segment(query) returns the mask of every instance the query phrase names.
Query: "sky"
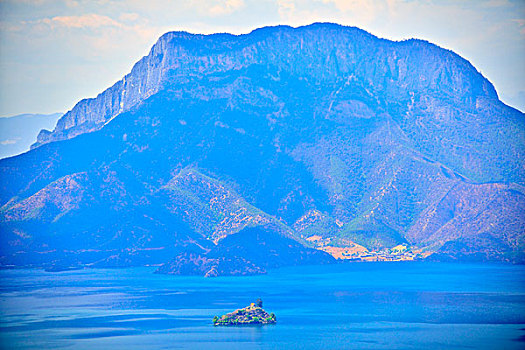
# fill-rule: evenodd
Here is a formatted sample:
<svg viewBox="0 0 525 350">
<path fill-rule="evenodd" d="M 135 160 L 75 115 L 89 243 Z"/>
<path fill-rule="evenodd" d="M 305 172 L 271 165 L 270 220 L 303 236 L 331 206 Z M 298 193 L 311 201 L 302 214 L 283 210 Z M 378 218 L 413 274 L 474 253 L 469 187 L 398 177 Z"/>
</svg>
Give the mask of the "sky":
<svg viewBox="0 0 525 350">
<path fill-rule="evenodd" d="M 236 34 L 247 33 L 262 26 L 287 24 L 295 27 L 321 21 L 359 27 L 379 37 L 395 40 L 414 38 L 424 39 L 456 52 L 468 60 L 494 84 L 501 100 L 525 112 L 525 0 L 274 0 L 148 0 L 0 0 L 0 117 L 26 113 L 48 113 L 69 111 L 81 99 L 95 96 L 122 78 L 142 56 L 147 55 L 151 47 L 164 32 L 175 30 L 183 30 L 195 33 L 229 32 Z"/>
</svg>

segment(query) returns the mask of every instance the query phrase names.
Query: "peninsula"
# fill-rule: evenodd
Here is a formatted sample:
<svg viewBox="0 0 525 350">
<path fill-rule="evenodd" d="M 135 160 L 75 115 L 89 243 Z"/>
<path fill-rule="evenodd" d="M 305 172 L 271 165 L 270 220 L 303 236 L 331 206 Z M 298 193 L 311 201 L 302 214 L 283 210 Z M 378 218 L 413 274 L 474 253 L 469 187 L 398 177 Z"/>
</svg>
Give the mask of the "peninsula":
<svg viewBox="0 0 525 350">
<path fill-rule="evenodd" d="M 276 317 L 274 313 L 268 314 L 262 307 L 262 300 L 257 298 L 257 301 L 244 308 L 236 310 L 220 317 L 215 316 L 213 320 L 214 326 L 228 326 L 243 325 L 266 324 L 276 324 Z"/>
</svg>

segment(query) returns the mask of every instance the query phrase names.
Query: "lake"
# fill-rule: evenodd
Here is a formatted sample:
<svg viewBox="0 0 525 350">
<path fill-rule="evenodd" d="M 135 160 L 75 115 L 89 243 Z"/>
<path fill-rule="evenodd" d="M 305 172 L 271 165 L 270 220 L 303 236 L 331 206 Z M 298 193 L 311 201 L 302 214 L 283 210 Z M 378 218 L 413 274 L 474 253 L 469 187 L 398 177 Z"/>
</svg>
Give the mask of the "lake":
<svg viewBox="0 0 525 350">
<path fill-rule="evenodd" d="M 260 276 L 207 278 L 155 275 L 152 268 L 106 269 L 89 269 L 51 273 L 40 270 L 0 270 L 0 347 L 8 349 L 299 349 L 525 349 L 525 267 L 499 264 L 456 264 L 413 262 L 395 263 L 350 263 L 325 266 L 307 266 L 279 269 Z M 264 301 L 264 310 L 277 314 L 277 325 L 233 327 L 213 327 L 211 318 L 248 305 L 259 297 Z"/>
</svg>

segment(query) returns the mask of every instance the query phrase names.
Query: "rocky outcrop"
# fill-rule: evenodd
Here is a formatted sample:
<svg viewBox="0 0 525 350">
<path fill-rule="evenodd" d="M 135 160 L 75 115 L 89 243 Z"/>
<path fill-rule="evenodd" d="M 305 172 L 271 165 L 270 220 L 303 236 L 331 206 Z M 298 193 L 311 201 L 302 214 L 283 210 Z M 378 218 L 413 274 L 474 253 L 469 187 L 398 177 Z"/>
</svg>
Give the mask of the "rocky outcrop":
<svg viewBox="0 0 525 350">
<path fill-rule="evenodd" d="M 235 310 L 235 311 L 219 317 L 216 316 L 213 320 L 214 326 L 227 326 L 250 325 L 255 325 L 276 324 L 276 317 L 274 313 L 268 314 L 262 307 L 262 300 L 258 299 L 256 303 L 252 303 L 248 306 L 244 308 Z"/>
</svg>

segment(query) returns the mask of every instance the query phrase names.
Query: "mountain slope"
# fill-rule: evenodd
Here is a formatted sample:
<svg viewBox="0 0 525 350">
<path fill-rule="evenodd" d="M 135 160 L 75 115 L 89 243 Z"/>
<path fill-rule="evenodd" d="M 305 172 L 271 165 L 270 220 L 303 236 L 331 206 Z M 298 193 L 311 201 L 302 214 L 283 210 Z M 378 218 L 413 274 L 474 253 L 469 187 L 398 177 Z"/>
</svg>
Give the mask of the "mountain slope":
<svg viewBox="0 0 525 350">
<path fill-rule="evenodd" d="M 91 250 L 101 252 L 97 258 L 83 258 L 79 263 L 101 265 L 166 263 L 168 255 L 176 257 L 160 271 L 176 273 L 255 273 L 271 267 L 300 263 L 330 262 L 323 252 L 311 250 L 310 237 L 321 236 L 337 248 L 358 244 L 375 251 L 403 244 L 440 259 L 459 258 L 524 262 L 524 186 L 525 115 L 500 102 L 492 85 L 462 57 L 427 42 L 415 40 L 393 42 L 377 38 L 361 30 L 330 24 L 317 24 L 298 28 L 283 27 L 263 28 L 246 35 L 194 35 L 186 33 L 167 33 L 153 48 L 149 56 L 143 58 L 126 78 L 93 100 L 84 100 L 63 116 L 52 133 L 44 133 L 30 153 L 0 161 L 2 220 L 2 257 L 4 264 L 21 264 L 17 251 L 30 256 L 36 251 L 62 249 L 54 240 L 57 233 L 71 236 L 80 250 L 86 240 Z M 273 245 L 259 258 L 252 246 Z M 99 222 L 85 219 L 89 215 L 111 218 Z M 244 260 L 245 271 L 232 262 L 238 258 Z M 65 185 L 74 179 L 80 186 Z"/>
</svg>

